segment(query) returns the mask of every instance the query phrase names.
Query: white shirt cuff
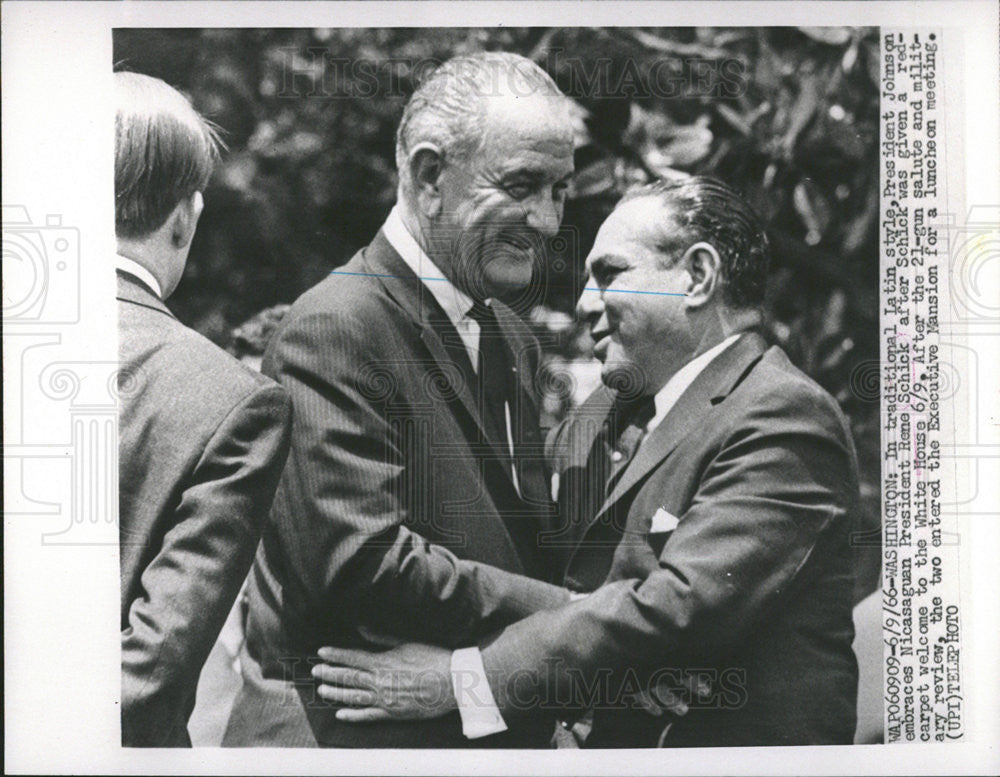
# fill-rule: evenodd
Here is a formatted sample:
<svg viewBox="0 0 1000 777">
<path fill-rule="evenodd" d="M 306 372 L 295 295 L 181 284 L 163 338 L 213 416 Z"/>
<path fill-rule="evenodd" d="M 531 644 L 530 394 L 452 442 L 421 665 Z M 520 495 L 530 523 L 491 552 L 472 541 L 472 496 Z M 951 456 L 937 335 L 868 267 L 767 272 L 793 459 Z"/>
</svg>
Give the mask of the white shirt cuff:
<svg viewBox="0 0 1000 777">
<path fill-rule="evenodd" d="M 480 651 L 477 647 L 454 650 L 451 657 L 451 675 L 454 694 L 462 722 L 463 735 L 469 739 L 475 739 L 506 731 L 507 727 L 497 706 L 487 679 Z"/>
</svg>

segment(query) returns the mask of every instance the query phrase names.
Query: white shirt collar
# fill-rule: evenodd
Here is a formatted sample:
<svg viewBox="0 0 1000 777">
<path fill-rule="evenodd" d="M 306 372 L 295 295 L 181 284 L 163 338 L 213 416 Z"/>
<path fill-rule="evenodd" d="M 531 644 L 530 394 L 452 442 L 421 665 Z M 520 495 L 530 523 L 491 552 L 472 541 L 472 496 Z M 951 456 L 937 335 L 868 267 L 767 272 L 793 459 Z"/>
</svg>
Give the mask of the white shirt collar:
<svg viewBox="0 0 1000 777">
<path fill-rule="evenodd" d="M 137 278 L 150 288 L 159 299 L 163 298 L 162 290 L 158 282 L 151 272 L 133 260 L 127 258 L 116 254 L 115 261 L 116 268 Z"/>
<path fill-rule="evenodd" d="M 707 351 L 692 360 L 674 374 L 654 397 L 655 414 L 646 427 L 647 434 L 656 428 L 673 407 L 681 396 L 707 366 L 713 360 L 740 337 L 742 331 L 730 336 Z"/>
<path fill-rule="evenodd" d="M 383 233 L 390 244 L 429 290 L 457 329 L 473 305 L 473 299 L 453 285 L 427 255 L 407 228 L 403 221 L 398 203 L 392 210 L 382 228 Z"/>
</svg>

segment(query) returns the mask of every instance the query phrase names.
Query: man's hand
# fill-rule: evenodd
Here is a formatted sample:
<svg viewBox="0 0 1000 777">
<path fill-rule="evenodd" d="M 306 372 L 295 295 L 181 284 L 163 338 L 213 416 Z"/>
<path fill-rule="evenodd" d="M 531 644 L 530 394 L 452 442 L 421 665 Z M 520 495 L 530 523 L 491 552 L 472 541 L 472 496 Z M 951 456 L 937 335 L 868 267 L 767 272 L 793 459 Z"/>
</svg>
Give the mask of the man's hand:
<svg viewBox="0 0 1000 777">
<path fill-rule="evenodd" d="M 711 697 L 712 687 L 704 673 L 695 672 L 683 672 L 680 678 L 672 677 L 661 677 L 653 687 L 630 697 L 632 703 L 650 715 L 660 717 L 665 711 L 677 716 L 687 715 L 692 701 L 704 702 Z"/>
<path fill-rule="evenodd" d="M 328 647 L 319 649 L 319 656 L 325 663 L 313 666 L 312 676 L 321 682 L 317 691 L 322 698 L 345 707 L 336 712 L 336 719 L 347 722 L 375 722 L 389 720 L 419 720 L 440 717 L 457 708 L 450 672 L 451 650 L 424 644 L 412 643 L 400 645 L 380 653 Z"/>
</svg>

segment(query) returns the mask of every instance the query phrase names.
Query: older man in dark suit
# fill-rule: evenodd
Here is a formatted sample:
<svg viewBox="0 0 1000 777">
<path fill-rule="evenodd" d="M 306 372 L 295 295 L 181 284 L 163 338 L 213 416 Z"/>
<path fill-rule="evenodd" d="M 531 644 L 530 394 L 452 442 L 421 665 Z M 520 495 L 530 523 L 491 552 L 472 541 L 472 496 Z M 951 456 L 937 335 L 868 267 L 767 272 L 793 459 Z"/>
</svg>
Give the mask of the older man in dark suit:
<svg viewBox="0 0 1000 777">
<path fill-rule="evenodd" d="M 453 715 L 420 725 L 387 723 L 356 729 L 337 720 L 335 707 L 317 698 L 310 670 L 322 645 L 373 647 L 372 631 L 458 646 L 531 612 L 568 601 L 568 590 L 544 582 L 554 571 L 536 537 L 554 526 L 534 385 L 540 351 L 531 334 L 499 297 L 524 293 L 543 259 L 542 240 L 558 230 L 568 180 L 573 170 L 573 132 L 566 101 L 548 76 L 524 57 L 497 53 L 458 58 L 444 64 L 420 86 L 407 105 L 398 132 L 399 201 L 371 245 L 293 304 L 265 355 L 264 369 L 290 391 L 294 408 L 291 452 L 251 576 L 243 689 L 237 698 L 223 744 L 361 747 L 461 747 L 479 724 Z M 513 746 L 544 745 L 549 735 L 540 726 L 521 723 L 494 741 Z"/>
<path fill-rule="evenodd" d="M 542 707 L 572 717 L 589 706 L 587 747 L 850 744 L 854 733 L 857 669 L 852 647 L 850 531 L 858 500 L 857 465 L 848 427 L 834 400 L 757 334 L 767 266 L 767 244 L 755 216 L 732 190 L 713 179 L 695 179 L 676 185 L 656 184 L 628 196 L 602 226 L 587 262 L 593 280 L 578 307 L 591 326 L 606 385 L 578 409 L 553 440 L 564 519 L 563 541 L 572 544 L 564 580 L 571 589 L 590 594 L 553 611 L 539 612 L 479 642 L 484 671 L 461 680 L 473 696 L 479 690 L 479 715 L 492 707 L 509 723 Z M 354 707 L 339 714 L 346 720 L 405 719 L 440 714 L 463 704 L 447 691 L 457 680 L 450 676 L 449 651 L 425 645 L 404 645 L 378 655 L 336 648 L 323 651 L 321 696 Z"/>
<path fill-rule="evenodd" d="M 122 741 L 125 746 L 190 746 L 186 723 L 193 707 L 199 674 L 250 566 L 288 448 L 290 404 L 282 387 L 245 367 L 204 338 L 181 324 L 163 303 L 180 281 L 202 206 L 202 194 L 217 154 L 215 133 L 180 94 L 160 80 L 137 74 L 115 74 L 117 103 L 115 172 L 120 374 L 119 463 L 121 570 Z"/>
</svg>

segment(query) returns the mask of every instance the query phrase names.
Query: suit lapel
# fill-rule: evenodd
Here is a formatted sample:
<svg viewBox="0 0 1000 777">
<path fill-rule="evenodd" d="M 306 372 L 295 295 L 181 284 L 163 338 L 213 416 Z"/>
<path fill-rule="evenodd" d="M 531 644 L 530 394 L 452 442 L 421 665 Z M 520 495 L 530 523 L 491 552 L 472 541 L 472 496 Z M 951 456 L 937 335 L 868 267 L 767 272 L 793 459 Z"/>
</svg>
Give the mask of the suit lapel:
<svg viewBox="0 0 1000 777">
<path fill-rule="evenodd" d="M 463 341 L 429 290 L 399 255 L 380 231 L 364 253 L 364 259 L 389 293 L 421 328 L 421 339 L 435 361 L 442 368 L 457 387 L 456 396 L 475 424 L 483 441 L 490 447 L 498 458 L 505 461 L 506 455 L 488 435 L 474 394 L 475 380 Z M 452 364 L 459 370 L 461 380 L 454 381 L 455 375 L 448 369 Z M 503 466 L 508 481 L 513 485 L 509 471 Z M 445 345 L 446 340 L 452 349 Z"/>
<path fill-rule="evenodd" d="M 727 396 L 766 350 L 766 343 L 757 332 L 748 332 L 712 361 L 696 378 L 661 422 L 642 443 L 634 458 L 600 508 L 590 521 L 591 526 L 606 514 L 652 470 L 668 457 L 685 438 L 701 425 L 715 406 Z"/>
<path fill-rule="evenodd" d="M 550 441 L 548 453 L 553 472 L 558 475 L 557 514 L 558 521 L 553 530 L 540 537 L 542 546 L 562 546 L 560 574 L 565 572 L 567 564 L 604 499 L 604 487 L 610 468 L 611 451 L 607 440 L 617 406 L 615 392 L 601 385 L 578 407 Z"/>
<path fill-rule="evenodd" d="M 566 445 L 570 448 L 564 460 L 566 467 L 587 467 L 598 452 L 594 450 L 594 446 L 600 444 L 606 456 L 610 457 L 611 449 L 605 434 L 608 425 L 613 423 L 620 406 L 618 402 L 616 392 L 601 384 L 580 406 L 573 411 L 573 427 L 572 435 L 567 434 Z"/>
<path fill-rule="evenodd" d="M 536 556 L 540 551 L 541 535 L 558 529 L 558 513 L 551 497 L 550 475 L 545 459 L 545 445 L 539 425 L 540 414 L 535 379 L 539 363 L 538 348 L 530 334 L 527 325 L 516 313 L 506 306 L 495 301 L 493 305 L 508 353 L 508 360 L 513 373 L 510 377 L 510 431 L 514 452 L 512 463 L 517 473 L 521 499 L 526 509 L 532 513 L 530 544 Z M 547 561 L 540 561 L 539 572 L 545 579 L 551 579 L 556 571 Z"/>
</svg>

